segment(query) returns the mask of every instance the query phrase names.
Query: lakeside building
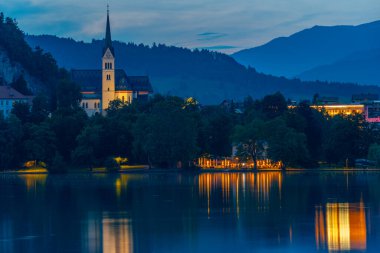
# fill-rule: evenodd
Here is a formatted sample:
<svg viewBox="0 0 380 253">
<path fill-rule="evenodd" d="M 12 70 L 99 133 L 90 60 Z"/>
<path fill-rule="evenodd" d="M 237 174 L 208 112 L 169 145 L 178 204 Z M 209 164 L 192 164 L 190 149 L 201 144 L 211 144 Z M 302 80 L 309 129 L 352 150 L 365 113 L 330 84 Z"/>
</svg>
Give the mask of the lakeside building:
<svg viewBox="0 0 380 253">
<path fill-rule="evenodd" d="M 75 69 L 71 70 L 71 76 L 73 81 L 80 85 L 81 89 L 82 97 L 81 105 L 88 115 L 91 116 L 97 113 L 105 114 L 110 102 L 114 100 L 119 100 L 125 103 L 131 104 L 135 100 L 145 101 L 148 100 L 149 95 L 153 93 L 153 89 L 148 76 L 130 76 L 122 69 L 116 69 L 115 58 L 115 51 L 112 44 L 109 14 L 109 10 L 107 8 L 107 17 L 105 43 L 102 53 L 102 69 L 97 69 L 77 70 Z"/>
<path fill-rule="evenodd" d="M 380 123 L 380 101 L 374 101 L 370 102 L 361 104 L 347 104 L 325 105 L 312 105 L 311 108 L 313 108 L 319 111 L 323 111 L 327 113 L 328 115 L 332 117 L 338 115 L 345 115 L 347 116 L 356 114 L 360 114 L 364 115 L 366 121 L 370 123 Z"/>
<path fill-rule="evenodd" d="M 26 96 L 9 86 L 0 86 L 0 115 L 5 118 L 8 118 L 13 108 L 13 105 L 17 102 L 30 104 L 32 99 L 32 96 Z"/>
<path fill-rule="evenodd" d="M 319 111 L 325 111 L 328 115 L 332 117 L 338 115 L 344 115 L 363 114 L 365 111 L 365 105 L 361 104 L 335 104 L 331 105 L 313 105 L 310 107 Z"/>
</svg>

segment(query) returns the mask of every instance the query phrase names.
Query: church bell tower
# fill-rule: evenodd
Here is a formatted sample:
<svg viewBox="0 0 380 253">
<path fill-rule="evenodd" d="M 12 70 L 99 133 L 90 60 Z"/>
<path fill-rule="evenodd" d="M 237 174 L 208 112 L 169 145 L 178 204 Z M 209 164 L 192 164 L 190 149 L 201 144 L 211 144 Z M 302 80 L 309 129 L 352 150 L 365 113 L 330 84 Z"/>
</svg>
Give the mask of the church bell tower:
<svg viewBox="0 0 380 253">
<path fill-rule="evenodd" d="M 104 115 L 106 109 L 108 109 L 110 101 L 113 101 L 115 98 L 115 58 L 114 49 L 112 45 L 110 25 L 109 16 L 109 8 L 107 5 L 107 21 L 106 28 L 105 45 L 103 50 L 102 63 L 102 102 L 101 100 L 102 106 L 102 111 Z"/>
</svg>

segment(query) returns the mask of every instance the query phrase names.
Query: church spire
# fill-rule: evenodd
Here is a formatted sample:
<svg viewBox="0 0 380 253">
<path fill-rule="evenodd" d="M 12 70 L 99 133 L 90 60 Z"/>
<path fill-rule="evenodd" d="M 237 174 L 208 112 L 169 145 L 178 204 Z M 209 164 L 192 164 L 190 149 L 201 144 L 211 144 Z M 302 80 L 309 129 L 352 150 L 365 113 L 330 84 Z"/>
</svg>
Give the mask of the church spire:
<svg viewBox="0 0 380 253">
<path fill-rule="evenodd" d="M 103 52 L 103 55 L 107 49 L 111 49 L 110 50 L 114 56 L 114 50 L 112 44 L 111 33 L 109 17 L 109 6 L 107 3 L 107 20 L 106 29 L 105 44 Z"/>
</svg>

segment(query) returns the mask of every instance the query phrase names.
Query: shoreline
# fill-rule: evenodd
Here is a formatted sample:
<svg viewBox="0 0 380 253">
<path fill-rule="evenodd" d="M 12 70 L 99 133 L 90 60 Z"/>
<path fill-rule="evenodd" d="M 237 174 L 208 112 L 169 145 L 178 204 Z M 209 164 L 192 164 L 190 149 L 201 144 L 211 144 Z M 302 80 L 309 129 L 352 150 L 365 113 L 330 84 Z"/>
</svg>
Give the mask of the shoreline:
<svg viewBox="0 0 380 253">
<path fill-rule="evenodd" d="M 255 171 L 251 169 L 201 169 L 195 170 L 173 169 L 150 169 L 145 167 L 143 168 L 123 169 L 118 171 L 112 172 L 107 171 L 105 168 L 99 168 L 91 170 L 86 169 L 78 170 L 69 170 L 68 172 L 60 174 L 53 174 L 51 175 L 78 174 L 108 174 L 112 175 L 121 174 L 143 174 L 166 173 L 170 174 L 173 173 L 181 174 L 188 173 L 198 174 L 207 173 L 256 173 L 279 172 L 287 173 L 290 172 L 314 173 L 325 172 L 380 172 L 380 168 L 327 168 L 305 169 L 290 168 L 285 170 L 274 169 L 270 169 L 260 170 Z M 17 170 L 1 171 L 0 174 L 6 175 L 7 174 L 23 175 L 32 174 L 51 174 L 46 169 L 41 168 L 39 169 L 27 169 Z"/>
</svg>

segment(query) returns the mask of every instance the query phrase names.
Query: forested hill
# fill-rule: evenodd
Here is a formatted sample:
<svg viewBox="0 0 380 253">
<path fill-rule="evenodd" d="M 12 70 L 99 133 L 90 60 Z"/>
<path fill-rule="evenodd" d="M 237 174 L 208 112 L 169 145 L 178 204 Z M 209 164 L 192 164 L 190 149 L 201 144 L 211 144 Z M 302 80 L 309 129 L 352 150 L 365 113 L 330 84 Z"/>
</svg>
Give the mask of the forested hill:
<svg viewBox="0 0 380 253">
<path fill-rule="evenodd" d="M 240 100 L 249 95 L 257 98 L 278 91 L 282 92 L 285 96 L 294 99 L 309 99 L 316 93 L 328 96 L 337 96 L 348 100 L 352 94 L 365 92 L 380 93 L 380 88 L 375 86 L 361 86 L 353 84 L 326 83 L 316 82 L 304 82 L 261 74 L 257 72 L 252 68 L 246 68 L 227 55 L 204 50 L 200 51 L 162 45 L 145 46 L 130 43 L 114 42 L 117 68 L 124 68 L 129 75 L 149 74 L 155 92 L 185 97 L 194 96 L 203 103 L 208 104 L 220 103 L 224 99 L 231 99 Z M 103 41 L 94 40 L 90 43 L 78 42 L 74 40 L 45 35 L 41 36 L 29 36 L 25 40 L 33 47 L 39 46 L 54 56 L 60 66 L 70 69 L 95 68 L 101 68 L 101 56 Z"/>
<path fill-rule="evenodd" d="M 53 92 L 55 86 L 59 78 L 60 73 L 57 65 L 50 53 L 45 53 L 42 49 L 38 48 L 34 50 L 28 45 L 24 38 L 24 33 L 19 29 L 16 21 L 9 17 L 5 17 L 3 13 L 0 13 L 0 85 L 10 85 L 22 75 L 30 89 L 36 93 L 40 91 L 49 92 Z"/>
</svg>

